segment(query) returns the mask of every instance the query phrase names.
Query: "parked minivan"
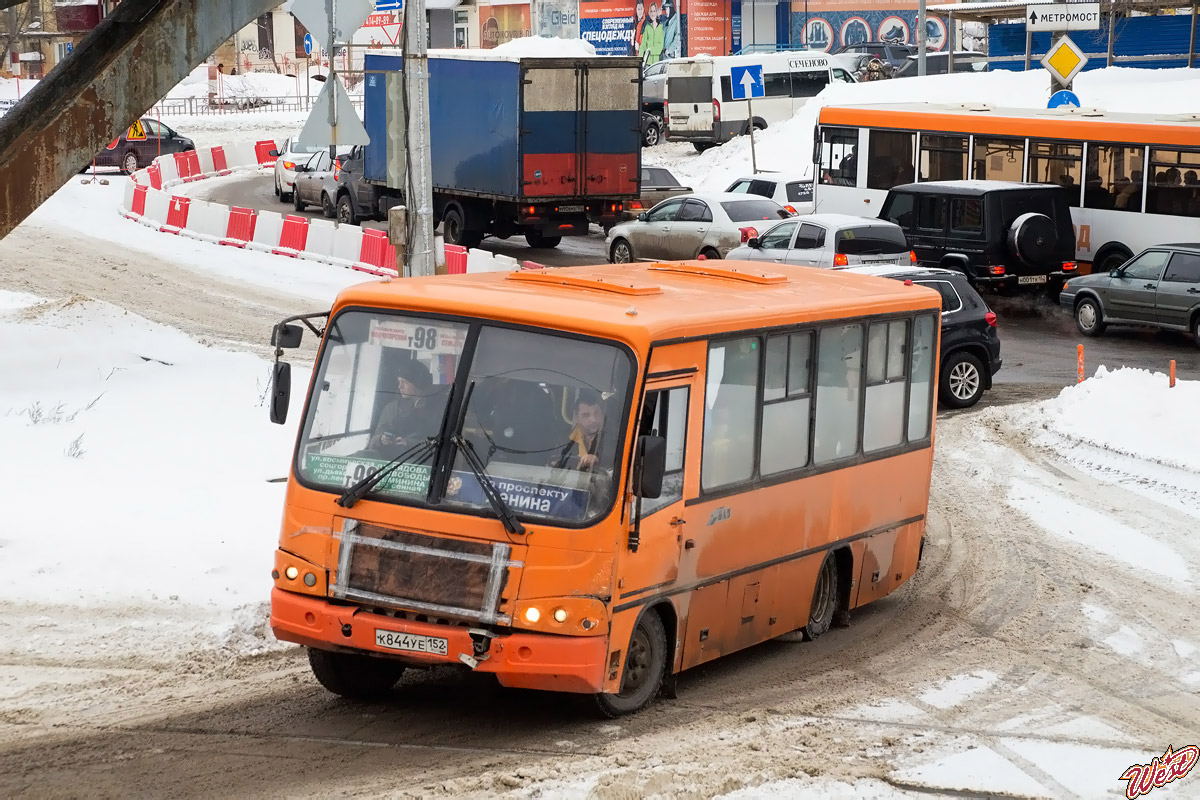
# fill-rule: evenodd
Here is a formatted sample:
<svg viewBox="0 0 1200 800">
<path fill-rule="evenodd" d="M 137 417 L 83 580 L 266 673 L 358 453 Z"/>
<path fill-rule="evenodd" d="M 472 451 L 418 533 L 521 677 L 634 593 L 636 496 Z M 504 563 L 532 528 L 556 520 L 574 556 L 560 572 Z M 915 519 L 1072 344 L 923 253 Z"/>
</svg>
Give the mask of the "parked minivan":
<svg viewBox="0 0 1200 800">
<path fill-rule="evenodd" d="M 732 56 L 680 58 L 668 63 L 665 111 L 669 141 L 690 141 L 699 152 L 751 131 L 751 126 L 760 130 L 789 119 L 813 97 L 823 90 L 832 80 L 830 63 L 826 54 L 803 51 Z M 762 64 L 765 96 L 753 99 L 753 120 L 750 116 L 747 100 L 733 100 L 732 69 L 737 67 Z"/>
</svg>

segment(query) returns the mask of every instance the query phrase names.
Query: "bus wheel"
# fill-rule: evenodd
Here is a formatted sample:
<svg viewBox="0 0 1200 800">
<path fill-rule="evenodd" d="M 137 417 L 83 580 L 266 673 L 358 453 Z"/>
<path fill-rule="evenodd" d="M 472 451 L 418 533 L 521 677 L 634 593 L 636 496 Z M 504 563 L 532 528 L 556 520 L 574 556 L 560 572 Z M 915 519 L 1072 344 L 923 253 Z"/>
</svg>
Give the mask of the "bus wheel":
<svg viewBox="0 0 1200 800">
<path fill-rule="evenodd" d="M 830 552 L 821 567 L 814 589 L 809 621 L 801 630 L 806 641 L 814 640 L 830 628 L 838 600 L 838 584 L 836 558 Z"/>
<path fill-rule="evenodd" d="M 621 679 L 621 688 L 617 694 L 599 694 L 593 696 L 602 715 L 612 718 L 636 712 L 646 706 L 657 694 L 662 685 L 666 666 L 667 642 L 664 628 L 657 612 L 650 609 L 642 615 L 633 632 L 628 647 Z"/>
<path fill-rule="evenodd" d="M 311 670 L 320 684 L 330 692 L 349 699 L 362 700 L 377 699 L 391 690 L 403 674 L 405 667 L 398 662 L 371 656 L 333 652 L 309 647 L 308 653 Z"/>
</svg>

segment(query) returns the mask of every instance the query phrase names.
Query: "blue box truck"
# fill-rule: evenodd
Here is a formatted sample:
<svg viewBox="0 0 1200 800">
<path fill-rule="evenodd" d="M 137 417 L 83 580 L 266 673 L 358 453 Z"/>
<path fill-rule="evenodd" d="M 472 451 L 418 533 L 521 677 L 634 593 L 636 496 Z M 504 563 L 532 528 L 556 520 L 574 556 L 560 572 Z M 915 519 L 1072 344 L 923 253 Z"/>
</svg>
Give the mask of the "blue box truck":
<svg viewBox="0 0 1200 800">
<path fill-rule="evenodd" d="M 605 226 L 619 223 L 623 202 L 639 196 L 641 75 L 638 58 L 560 58 L 508 56 L 481 51 L 431 51 L 429 58 L 430 134 L 435 225 L 441 224 L 445 243 L 475 247 L 487 235 L 503 238 L 522 233 L 531 247 L 554 247 L 564 235 L 587 235 L 590 220 Z M 368 54 L 365 59 L 366 80 L 364 120 L 371 143 L 361 150 L 363 177 L 352 190 L 356 216 L 385 217 L 390 206 L 404 204 L 405 118 L 401 55 Z M 357 167 L 352 156 L 342 169 Z"/>
</svg>

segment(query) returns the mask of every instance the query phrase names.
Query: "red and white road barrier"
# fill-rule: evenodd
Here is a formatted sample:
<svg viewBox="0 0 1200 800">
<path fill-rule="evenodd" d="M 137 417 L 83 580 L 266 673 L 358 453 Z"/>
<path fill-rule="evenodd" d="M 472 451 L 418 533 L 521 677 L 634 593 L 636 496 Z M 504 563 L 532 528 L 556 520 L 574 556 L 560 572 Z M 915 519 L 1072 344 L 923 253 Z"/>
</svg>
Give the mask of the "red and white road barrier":
<svg viewBox="0 0 1200 800">
<path fill-rule="evenodd" d="M 125 217 L 162 232 L 218 244 L 318 262 L 380 276 L 397 276 L 395 251 L 383 231 L 303 217 L 222 205 L 174 193 L 175 186 L 239 171 L 257 171 L 273 167 L 275 160 L 268 152 L 282 145 L 272 141 L 259 141 L 203 149 L 156 158 L 151 166 L 133 173 L 125 191 L 119 212 Z M 515 268 L 516 260 L 497 262 L 482 251 L 472 251 L 478 262 L 476 269 L 468 269 L 468 253 L 452 247 L 456 273 Z M 489 260 L 488 270 L 481 270 L 483 256 Z"/>
</svg>

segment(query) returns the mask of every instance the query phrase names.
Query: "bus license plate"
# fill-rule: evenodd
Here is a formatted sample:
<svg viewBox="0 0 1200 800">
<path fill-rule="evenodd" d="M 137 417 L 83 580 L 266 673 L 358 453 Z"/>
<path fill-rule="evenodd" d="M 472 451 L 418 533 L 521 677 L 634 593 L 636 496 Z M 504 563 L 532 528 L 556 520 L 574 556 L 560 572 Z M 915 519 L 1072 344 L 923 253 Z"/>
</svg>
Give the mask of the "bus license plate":
<svg viewBox="0 0 1200 800">
<path fill-rule="evenodd" d="M 1035 275 L 1031 276 L 1018 276 L 1018 284 L 1041 284 L 1047 282 L 1047 276 L 1043 275 Z"/>
<path fill-rule="evenodd" d="M 580 205 L 570 205 L 566 206 L 560 206 L 556 209 L 561 213 L 580 213 L 584 211 L 584 206 Z"/>
<path fill-rule="evenodd" d="M 376 628 L 376 645 L 393 650 L 430 654 L 444 656 L 448 654 L 448 640 L 443 638 L 384 630 Z"/>
</svg>

